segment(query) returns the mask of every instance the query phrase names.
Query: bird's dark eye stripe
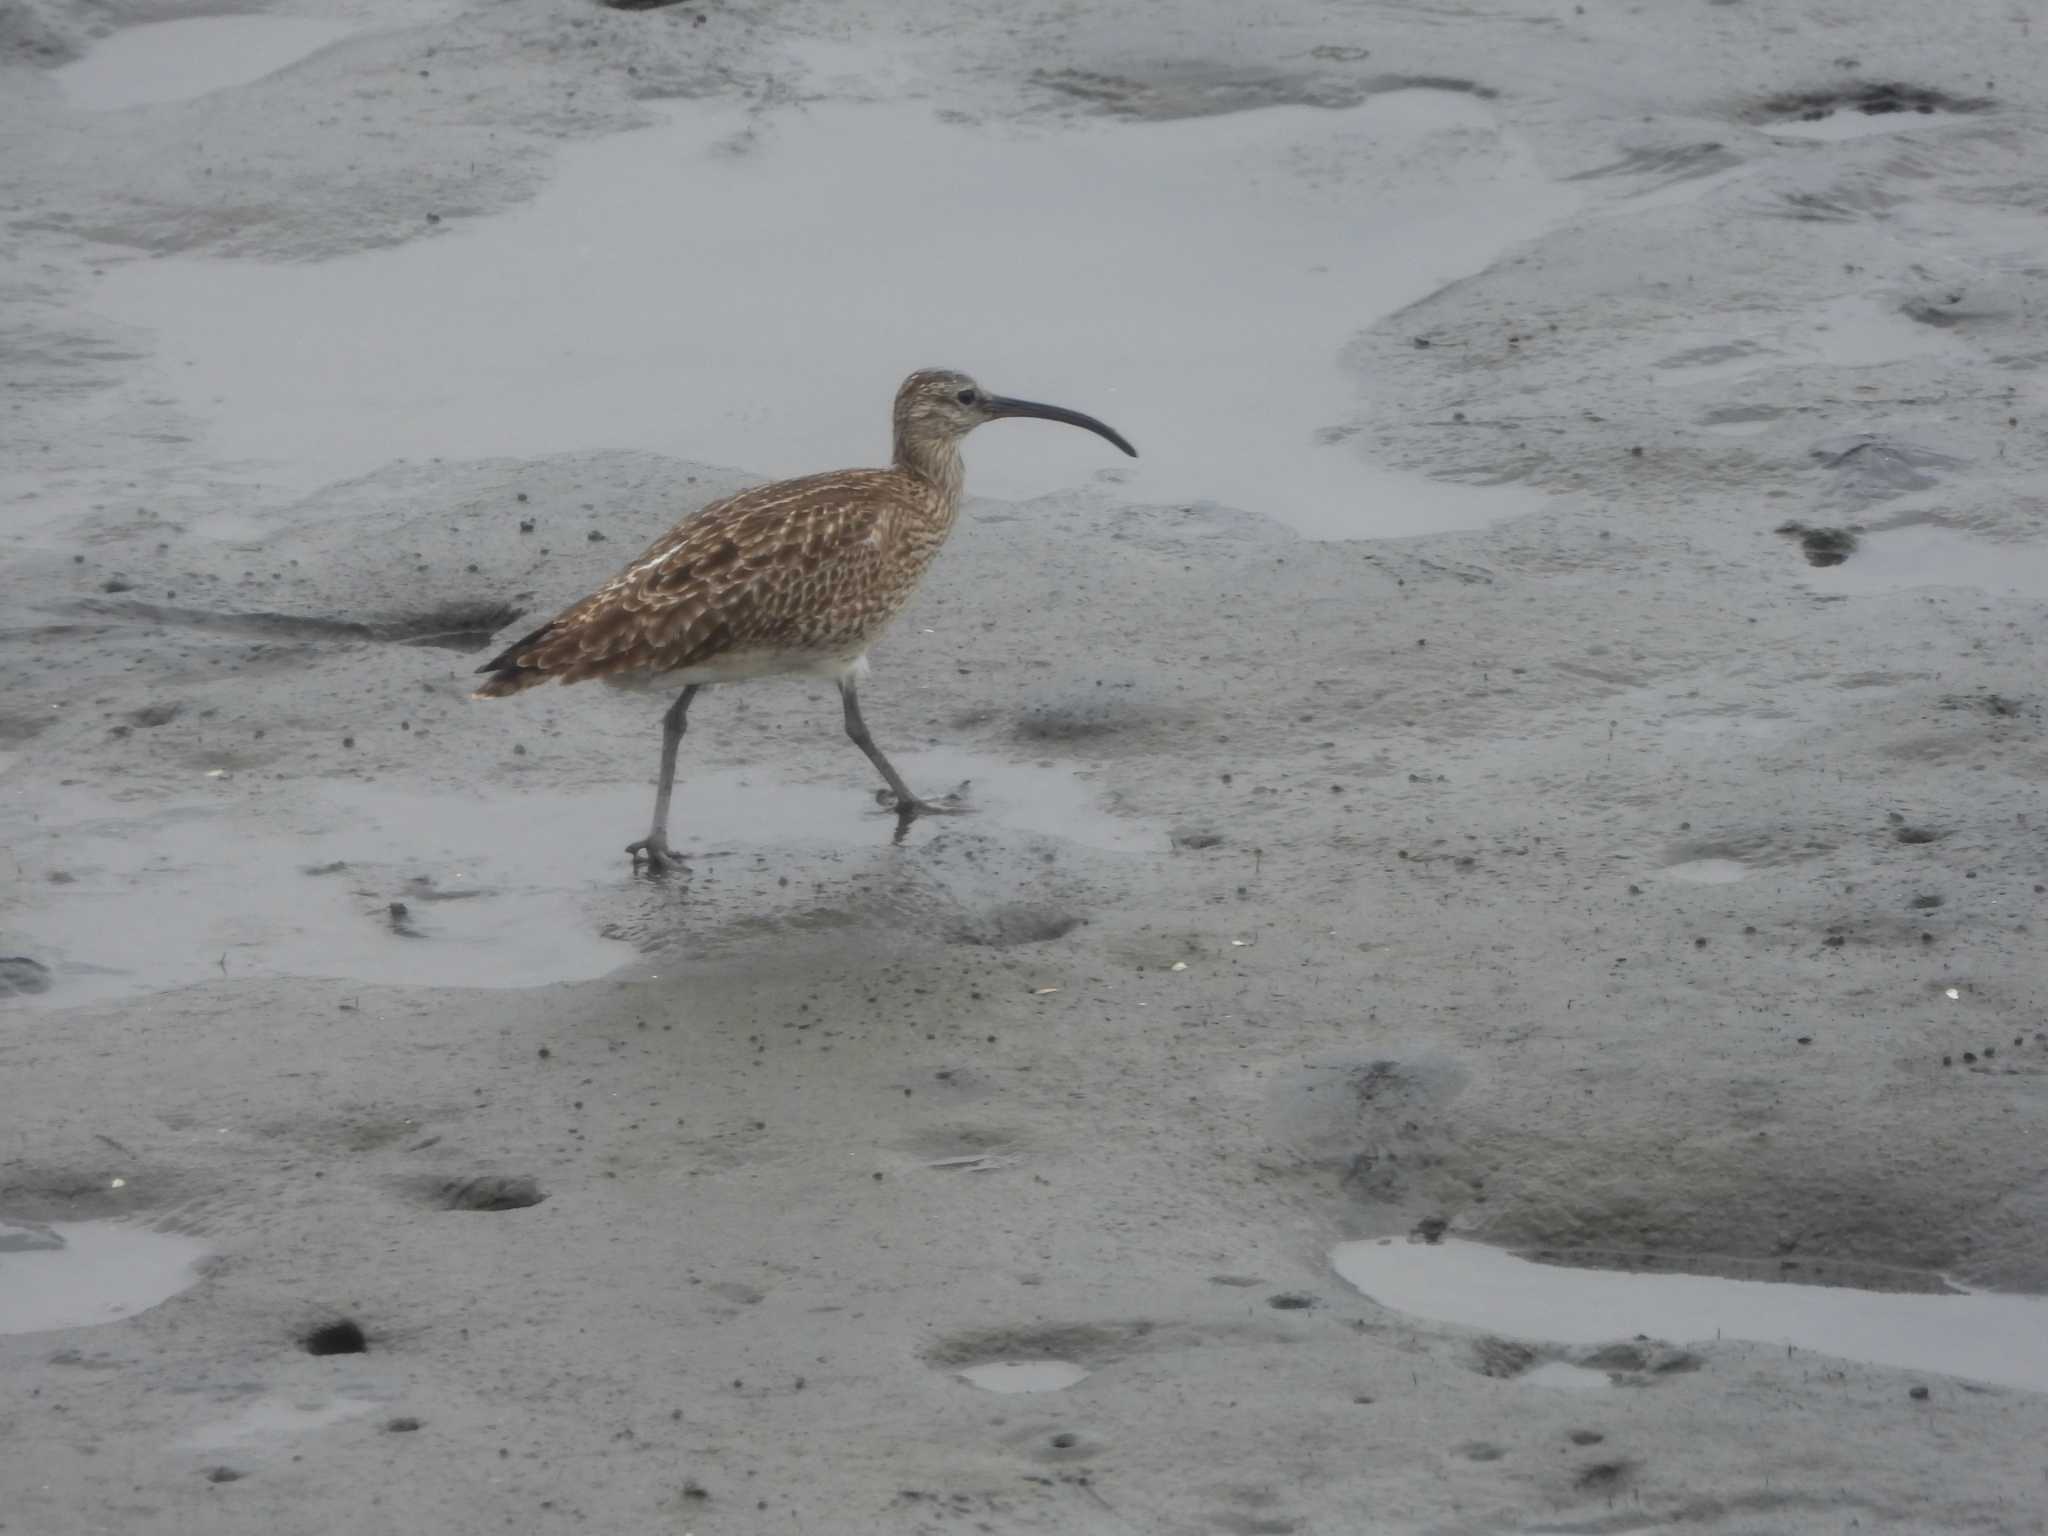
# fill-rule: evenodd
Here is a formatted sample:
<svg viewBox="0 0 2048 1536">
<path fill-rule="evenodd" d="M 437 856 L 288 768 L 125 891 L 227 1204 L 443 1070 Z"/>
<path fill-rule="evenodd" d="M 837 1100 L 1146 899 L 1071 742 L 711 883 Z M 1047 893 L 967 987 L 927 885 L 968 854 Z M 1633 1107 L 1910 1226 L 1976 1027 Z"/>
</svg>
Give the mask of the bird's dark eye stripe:
<svg viewBox="0 0 2048 1536">
<path fill-rule="evenodd" d="M 977 398 L 976 391 L 970 388 L 960 391 L 956 397 L 959 403 L 967 405 L 974 404 Z"/>
</svg>

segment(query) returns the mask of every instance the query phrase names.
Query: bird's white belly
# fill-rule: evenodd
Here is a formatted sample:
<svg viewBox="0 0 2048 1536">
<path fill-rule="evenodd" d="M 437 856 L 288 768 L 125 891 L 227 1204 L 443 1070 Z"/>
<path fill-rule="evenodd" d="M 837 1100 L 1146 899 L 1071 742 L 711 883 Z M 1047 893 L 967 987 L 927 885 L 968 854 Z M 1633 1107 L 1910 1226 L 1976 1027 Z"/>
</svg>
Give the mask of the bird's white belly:
<svg viewBox="0 0 2048 1536">
<path fill-rule="evenodd" d="M 624 691 L 670 694 L 688 686 L 712 686 L 781 676 L 823 678 L 836 682 L 849 677 L 857 679 L 867 674 L 868 663 L 864 652 L 847 655 L 793 656 L 786 652 L 758 651 L 722 655 L 697 665 L 672 671 L 633 671 L 606 676 L 605 684 Z"/>
</svg>

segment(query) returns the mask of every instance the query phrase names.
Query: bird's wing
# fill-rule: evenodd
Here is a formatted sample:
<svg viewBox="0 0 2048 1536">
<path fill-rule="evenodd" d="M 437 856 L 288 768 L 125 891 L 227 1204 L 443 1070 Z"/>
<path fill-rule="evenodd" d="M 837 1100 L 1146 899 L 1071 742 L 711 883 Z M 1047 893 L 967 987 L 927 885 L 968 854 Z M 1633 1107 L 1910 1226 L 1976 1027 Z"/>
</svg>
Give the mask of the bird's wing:
<svg viewBox="0 0 2048 1536">
<path fill-rule="evenodd" d="M 629 671 L 671 672 L 743 650 L 827 650 L 839 635 L 862 633 L 888 611 L 882 565 L 890 503 L 878 482 L 888 471 L 850 471 L 760 486 L 707 506 L 659 538 L 617 576 L 477 670 L 497 675 L 479 692 L 512 692 L 555 678 L 567 683 Z"/>
</svg>

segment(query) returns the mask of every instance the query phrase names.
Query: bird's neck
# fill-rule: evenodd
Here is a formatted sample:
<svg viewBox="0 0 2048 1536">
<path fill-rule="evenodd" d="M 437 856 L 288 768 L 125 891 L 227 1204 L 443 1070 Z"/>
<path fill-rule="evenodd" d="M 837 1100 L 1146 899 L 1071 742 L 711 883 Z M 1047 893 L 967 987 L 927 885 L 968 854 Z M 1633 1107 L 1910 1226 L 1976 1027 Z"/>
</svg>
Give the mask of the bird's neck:
<svg viewBox="0 0 2048 1536">
<path fill-rule="evenodd" d="M 899 434 L 894 443 L 894 467 L 928 483 L 938 490 L 948 509 L 956 508 L 964 483 L 964 465 L 957 440 L 949 438 L 941 439 L 917 438 Z"/>
</svg>

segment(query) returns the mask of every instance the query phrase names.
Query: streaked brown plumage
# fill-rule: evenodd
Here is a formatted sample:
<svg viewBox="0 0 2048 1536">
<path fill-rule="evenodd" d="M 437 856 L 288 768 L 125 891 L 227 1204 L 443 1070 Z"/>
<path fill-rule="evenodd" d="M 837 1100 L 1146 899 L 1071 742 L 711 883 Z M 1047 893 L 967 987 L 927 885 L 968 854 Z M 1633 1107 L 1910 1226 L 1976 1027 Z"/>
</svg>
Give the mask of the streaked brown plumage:
<svg viewBox="0 0 2048 1536">
<path fill-rule="evenodd" d="M 663 756 L 652 829 L 627 851 L 659 871 L 673 859 L 665 834 L 676 759 L 691 700 L 700 686 L 780 675 L 830 676 L 840 687 L 846 730 L 888 783 L 901 821 L 939 809 L 914 797 L 863 726 L 855 687 L 869 647 L 910 597 L 955 524 L 964 476 L 958 441 L 985 421 L 1020 415 L 1062 421 L 1096 432 L 1133 457 L 1136 450 L 1103 422 L 1062 408 L 989 395 L 963 373 L 929 369 L 907 377 L 894 399 L 894 463 L 887 469 L 847 470 L 770 483 L 711 504 L 662 535 L 620 574 L 477 670 L 490 675 L 474 696 L 501 698 L 555 679 L 568 684 L 594 678 L 620 687 L 681 690 L 664 719 Z"/>
</svg>

